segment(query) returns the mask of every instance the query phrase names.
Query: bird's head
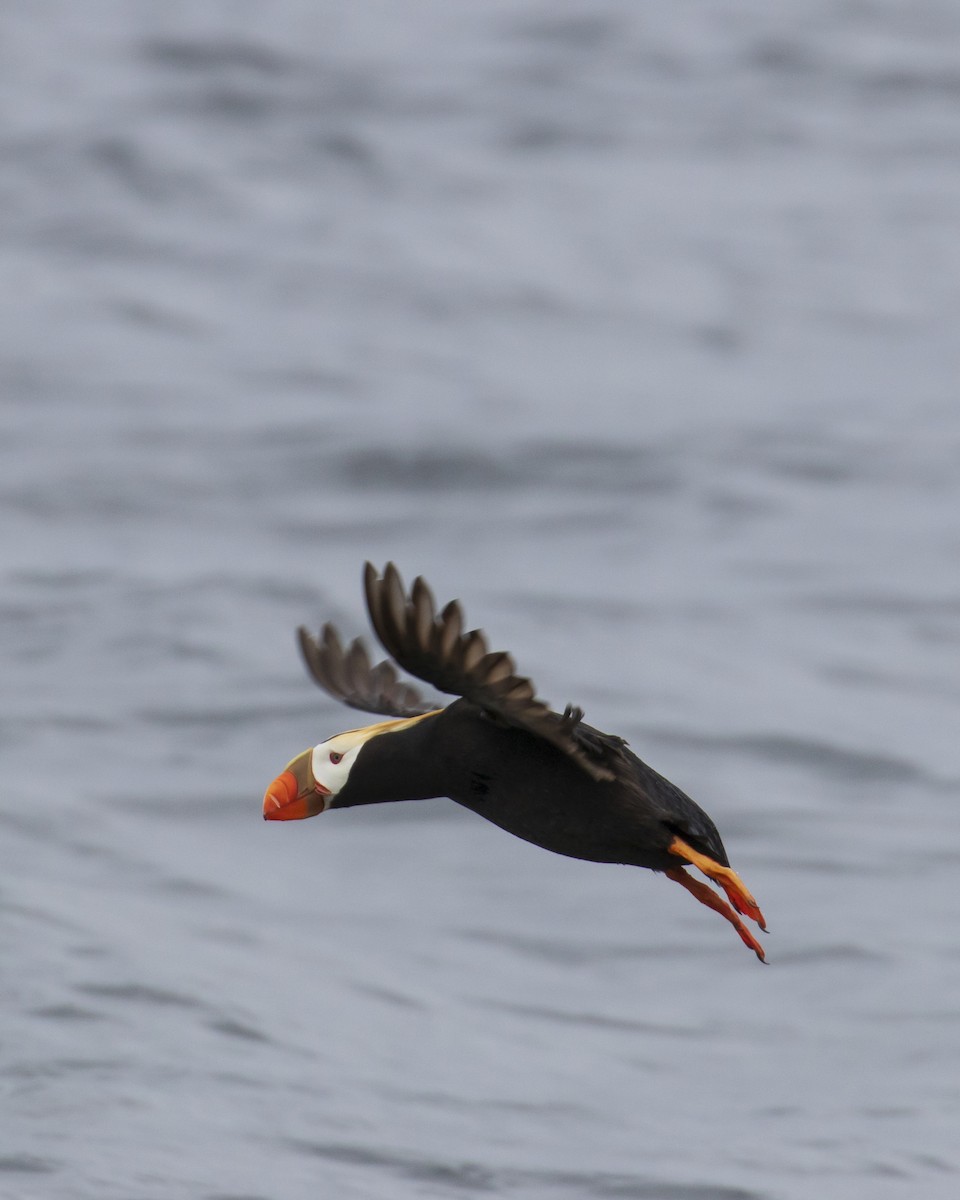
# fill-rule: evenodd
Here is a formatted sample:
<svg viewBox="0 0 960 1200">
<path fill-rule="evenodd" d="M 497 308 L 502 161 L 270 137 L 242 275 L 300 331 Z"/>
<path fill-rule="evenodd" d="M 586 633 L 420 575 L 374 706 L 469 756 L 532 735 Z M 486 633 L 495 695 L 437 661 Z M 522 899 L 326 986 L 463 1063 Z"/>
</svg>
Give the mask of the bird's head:
<svg viewBox="0 0 960 1200">
<path fill-rule="evenodd" d="M 297 755 L 267 788 L 263 802 L 263 819 L 281 821 L 305 819 L 319 814 L 334 806 L 346 788 L 356 765 L 364 749 L 372 740 L 391 733 L 398 733 L 410 728 L 435 713 L 431 712 L 413 717 L 379 723 L 337 734 Z M 345 803 L 357 803 L 356 798 Z"/>
<path fill-rule="evenodd" d="M 351 769 L 368 738 L 373 735 L 369 729 L 360 729 L 336 735 L 304 751 L 289 762 L 284 770 L 267 788 L 263 803 L 263 815 L 265 820 L 297 820 L 314 816 L 325 811 L 346 785 Z"/>
</svg>

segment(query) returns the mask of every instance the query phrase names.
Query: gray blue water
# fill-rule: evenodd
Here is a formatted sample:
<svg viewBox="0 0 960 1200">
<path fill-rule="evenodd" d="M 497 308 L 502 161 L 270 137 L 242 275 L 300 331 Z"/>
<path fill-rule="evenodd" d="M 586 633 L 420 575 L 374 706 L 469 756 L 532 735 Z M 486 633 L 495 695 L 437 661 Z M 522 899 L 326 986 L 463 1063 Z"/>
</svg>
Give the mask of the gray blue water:
<svg viewBox="0 0 960 1200">
<path fill-rule="evenodd" d="M 960 1193 L 960 14 L 955 3 L 569 0 L 156 4 L 12 0 L 0 15 L 0 1199 L 13 1200 L 404 1200 L 408 1197 L 540 1200 L 951 1200 Z M 294 626 L 334 618 L 346 634 L 365 631 L 359 576 L 364 558 L 428 576 L 441 600 L 455 596 L 557 706 L 572 700 L 706 806 L 771 923 L 764 969 L 720 919 L 651 873 L 554 858 L 441 801 L 264 825 L 262 789 L 293 754 L 356 720 L 309 684 L 294 649 Z"/>
</svg>

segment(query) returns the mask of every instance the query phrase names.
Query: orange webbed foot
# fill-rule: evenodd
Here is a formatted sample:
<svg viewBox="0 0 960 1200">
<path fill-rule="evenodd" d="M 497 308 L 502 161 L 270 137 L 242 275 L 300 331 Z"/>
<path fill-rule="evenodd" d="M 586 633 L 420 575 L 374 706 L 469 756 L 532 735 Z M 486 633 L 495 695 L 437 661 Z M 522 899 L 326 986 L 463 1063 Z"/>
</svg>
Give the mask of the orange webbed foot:
<svg viewBox="0 0 960 1200">
<path fill-rule="evenodd" d="M 736 872 L 695 850 L 679 837 L 675 837 L 669 847 L 670 852 L 692 864 L 723 888 L 733 908 L 728 905 L 706 885 L 692 878 L 680 867 L 666 871 L 666 875 L 686 888 L 702 903 L 716 911 L 733 924 L 744 943 L 757 954 L 761 961 L 766 961 L 762 947 L 736 914 L 739 913 L 755 921 L 762 930 L 766 931 L 765 919 L 757 903 Z"/>
</svg>

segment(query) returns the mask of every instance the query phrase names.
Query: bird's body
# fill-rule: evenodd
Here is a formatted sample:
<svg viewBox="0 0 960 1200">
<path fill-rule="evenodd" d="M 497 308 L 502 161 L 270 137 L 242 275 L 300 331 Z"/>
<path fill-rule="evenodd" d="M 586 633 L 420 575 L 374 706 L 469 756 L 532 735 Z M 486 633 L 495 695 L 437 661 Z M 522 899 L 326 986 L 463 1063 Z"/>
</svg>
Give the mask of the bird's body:
<svg viewBox="0 0 960 1200">
<path fill-rule="evenodd" d="M 635 756 L 621 739 L 584 727 L 604 745 L 615 779 L 598 781 L 589 777 L 566 755 L 540 738 L 498 722 L 473 703 L 459 698 L 446 708 L 399 731 L 368 741 L 345 786 L 329 807 L 336 808 L 387 801 L 447 797 L 524 840 L 565 856 L 593 861 L 628 864 L 663 871 L 677 865 L 673 855 L 649 846 L 653 812 L 677 822 L 677 831 L 709 843 L 713 856 L 727 866 L 727 856 L 713 822 L 694 802 Z M 403 796 L 396 791 L 402 780 Z"/>
<path fill-rule="evenodd" d="M 308 667 L 319 685 L 350 705 L 396 718 L 334 736 L 298 756 L 266 791 L 263 816 L 274 821 L 307 817 L 331 809 L 392 801 L 447 797 L 522 839 L 559 854 L 591 861 L 629 864 L 663 872 L 734 924 L 743 941 L 763 959 L 763 949 L 736 914 L 751 916 L 764 928 L 759 908 L 730 865 L 721 838 L 712 820 L 694 801 L 637 757 L 622 739 L 587 726 L 577 708 L 558 715 L 536 698 L 530 681 L 518 676 L 509 655 L 489 653 L 481 633 L 462 633 L 462 612 L 454 602 L 438 618 L 427 586 L 418 578 L 408 599 L 395 569 L 389 564 L 381 581 L 368 563 L 365 577 L 368 607 L 377 635 L 399 664 L 435 686 L 460 696 L 445 708 L 429 708 L 412 688 L 399 682 L 389 662 L 372 668 L 359 638 L 345 652 L 334 629 L 327 625 L 319 642 L 302 629 L 299 637 Z M 692 863 L 723 887 L 736 912 L 715 892 L 683 871 L 683 862 Z"/>
</svg>

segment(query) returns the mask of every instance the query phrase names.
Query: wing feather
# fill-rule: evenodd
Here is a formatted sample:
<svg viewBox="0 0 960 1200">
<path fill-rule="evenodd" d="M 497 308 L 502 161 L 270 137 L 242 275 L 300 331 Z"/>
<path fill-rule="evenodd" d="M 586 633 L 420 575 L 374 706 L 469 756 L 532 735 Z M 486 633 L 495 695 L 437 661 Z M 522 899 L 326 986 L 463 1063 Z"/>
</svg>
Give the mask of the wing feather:
<svg viewBox="0 0 960 1200">
<path fill-rule="evenodd" d="M 582 724 L 583 710 L 569 705 L 562 716 L 552 711 L 546 703 L 536 697 L 534 685 L 528 678 L 518 675 L 513 658 L 507 652 L 491 652 L 481 630 L 463 631 L 465 622 L 460 604 L 453 600 L 437 615 L 433 596 L 422 576 L 415 579 L 408 597 L 396 566 L 388 563 L 381 578 L 370 563 L 365 564 L 364 587 L 369 616 L 376 635 L 393 660 L 406 671 L 443 692 L 464 697 L 498 719 L 548 741 L 573 759 L 587 774 L 601 781 L 615 777 L 608 760 L 623 743 Z"/>
<path fill-rule="evenodd" d="M 361 639 L 356 637 L 345 651 L 335 627 L 327 622 L 318 640 L 302 626 L 298 631 L 300 648 L 309 673 L 317 684 L 335 698 L 354 708 L 371 713 L 402 718 L 415 716 L 435 710 L 439 705 L 424 702 L 417 690 L 399 679 L 393 665 L 387 660 L 372 667 L 366 648 Z"/>
</svg>

